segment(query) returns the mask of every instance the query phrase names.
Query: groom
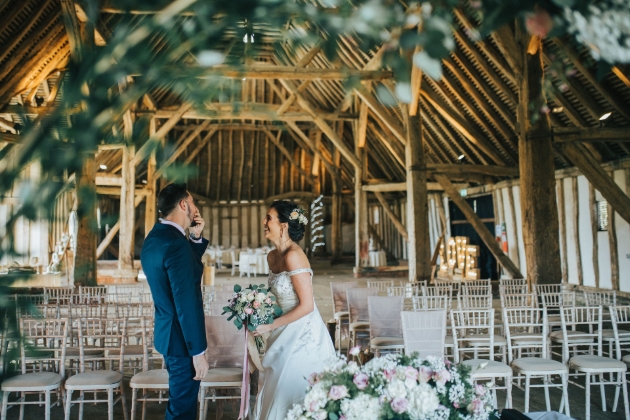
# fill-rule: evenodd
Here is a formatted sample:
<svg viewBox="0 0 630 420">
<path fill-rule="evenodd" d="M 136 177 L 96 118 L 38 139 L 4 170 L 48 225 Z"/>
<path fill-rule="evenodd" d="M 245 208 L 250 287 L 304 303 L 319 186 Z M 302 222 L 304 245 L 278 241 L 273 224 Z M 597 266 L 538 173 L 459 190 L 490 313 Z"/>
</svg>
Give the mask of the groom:
<svg viewBox="0 0 630 420">
<path fill-rule="evenodd" d="M 154 301 L 155 309 L 154 341 L 156 350 L 163 355 L 169 376 L 169 399 L 166 414 L 166 420 L 194 420 L 197 416 L 197 399 L 200 383 L 208 371 L 208 364 L 204 355 L 206 347 L 205 323 L 200 284 L 203 268 L 201 260 L 209 241 L 200 237 L 205 223 L 201 217 L 185 184 L 170 184 L 161 191 L 158 197 L 158 208 L 163 218 L 153 228 L 144 241 L 141 254 L 142 269 L 146 275 Z M 186 239 L 185 228 L 189 228 L 190 236 Z"/>
</svg>

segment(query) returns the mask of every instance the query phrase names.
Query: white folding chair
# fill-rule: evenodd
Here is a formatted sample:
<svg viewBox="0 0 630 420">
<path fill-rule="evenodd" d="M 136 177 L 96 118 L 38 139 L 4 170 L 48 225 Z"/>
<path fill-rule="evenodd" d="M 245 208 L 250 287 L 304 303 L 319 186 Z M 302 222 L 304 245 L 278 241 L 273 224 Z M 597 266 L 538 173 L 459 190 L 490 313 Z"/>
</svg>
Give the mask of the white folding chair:
<svg viewBox="0 0 630 420">
<path fill-rule="evenodd" d="M 378 290 L 374 288 L 350 288 L 346 289 L 349 317 L 349 340 L 348 351 L 355 346 L 359 339 L 369 342 L 370 326 L 369 320 L 368 301 L 368 296 L 377 296 Z"/>
<path fill-rule="evenodd" d="M 411 355 L 417 352 L 419 357 L 424 359 L 429 356 L 440 357 L 444 357 L 445 349 L 446 325 L 446 310 L 440 309 L 434 310 L 421 310 L 413 312 L 401 312 L 402 329 L 404 341 L 404 350 L 406 355 Z"/>
<path fill-rule="evenodd" d="M 379 357 L 381 351 L 386 350 L 401 351 L 404 346 L 402 332 L 400 313 L 403 309 L 404 302 L 404 298 L 400 296 L 389 297 L 377 296 L 368 296 L 368 305 L 370 336 L 370 347 L 374 352 L 375 356 Z"/>
<path fill-rule="evenodd" d="M 560 307 L 561 322 L 563 337 L 563 361 L 572 369 L 585 376 L 585 384 L 586 420 L 590 419 L 591 402 L 590 397 L 590 385 L 600 385 L 600 390 L 602 405 L 602 411 L 606 412 L 605 385 L 613 385 L 622 388 L 626 420 L 630 419 L 626 378 L 627 365 L 622 361 L 602 356 L 602 350 L 603 344 L 601 338 L 602 306 L 577 307 Z M 569 336 L 568 325 L 580 328 L 579 335 L 588 339 L 583 342 L 577 342 L 574 336 Z M 570 358 L 569 349 L 569 343 L 573 346 L 575 355 Z M 592 376 L 599 376 L 599 382 L 592 381 Z M 606 382 L 604 374 L 611 374 L 611 378 Z M 612 410 L 616 412 L 616 403 Z M 616 374 L 617 380 L 612 378 Z M 581 385 L 573 383 L 580 387 Z"/>
<path fill-rule="evenodd" d="M 524 413 L 529 412 L 530 394 L 530 388 L 544 388 L 546 407 L 547 411 L 551 411 L 549 392 L 549 387 L 558 387 L 562 389 L 563 397 L 563 402 L 561 406 L 565 406 L 565 415 L 570 416 L 568 393 L 568 370 L 564 363 L 552 360 L 548 355 L 546 318 L 544 314 L 545 310 L 531 307 L 503 307 L 503 316 L 508 346 L 508 362 L 517 375 L 524 375 L 525 381 L 525 398 Z M 561 376 L 561 384 L 555 384 L 550 380 L 553 375 Z M 541 379 L 543 384 L 532 384 L 531 379 Z M 514 379 L 520 380 L 523 376 L 515 376 Z"/>
<path fill-rule="evenodd" d="M 387 296 L 387 288 L 392 287 L 394 287 L 394 280 L 368 280 L 367 283 L 367 287 L 370 288 L 375 288 L 379 291 L 379 296 Z"/>
<path fill-rule="evenodd" d="M 333 303 L 334 319 L 336 323 L 335 334 L 335 348 L 338 344 L 338 352 L 341 353 L 341 349 L 343 338 L 348 337 L 349 333 L 349 315 L 346 290 L 350 288 L 357 288 L 358 284 L 355 280 L 351 282 L 331 282 L 330 284 Z"/>
</svg>

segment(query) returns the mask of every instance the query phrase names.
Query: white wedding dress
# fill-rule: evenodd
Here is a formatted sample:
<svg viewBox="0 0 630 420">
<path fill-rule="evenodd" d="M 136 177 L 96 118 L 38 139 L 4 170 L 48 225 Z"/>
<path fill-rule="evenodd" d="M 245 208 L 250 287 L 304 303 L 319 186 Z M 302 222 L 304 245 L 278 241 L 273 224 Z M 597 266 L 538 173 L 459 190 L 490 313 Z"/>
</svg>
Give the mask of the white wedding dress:
<svg viewBox="0 0 630 420">
<path fill-rule="evenodd" d="M 285 326 L 273 330 L 267 341 L 267 350 L 262 361 L 264 372 L 264 383 L 259 392 L 255 420 L 283 420 L 292 406 L 303 402 L 308 384 L 307 379 L 313 372 L 322 372 L 325 362 L 335 355 L 333 343 L 316 306 L 313 312 Z M 309 272 L 313 276 L 313 270 L 306 268 L 269 275 L 269 285 L 285 315 L 298 305 L 299 301 L 290 277 L 300 273 Z"/>
</svg>

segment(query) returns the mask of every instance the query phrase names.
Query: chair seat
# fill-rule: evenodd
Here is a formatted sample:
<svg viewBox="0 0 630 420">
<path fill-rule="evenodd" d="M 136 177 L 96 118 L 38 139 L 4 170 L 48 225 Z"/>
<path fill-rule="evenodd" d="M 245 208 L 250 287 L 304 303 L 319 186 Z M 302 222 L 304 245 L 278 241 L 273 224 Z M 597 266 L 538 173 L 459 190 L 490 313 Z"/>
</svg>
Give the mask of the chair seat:
<svg viewBox="0 0 630 420">
<path fill-rule="evenodd" d="M 59 374 L 52 372 L 33 372 L 12 377 L 3 381 L 1 387 L 3 391 L 11 392 L 16 391 L 32 391 L 58 388 L 61 384 L 62 378 Z"/>
<path fill-rule="evenodd" d="M 589 343 L 593 342 L 593 337 L 588 335 L 585 333 L 578 331 L 571 331 L 567 331 L 568 339 L 570 343 Z M 564 340 L 564 338 L 561 330 L 551 332 L 550 337 L 553 342 L 558 342 L 562 343 Z"/>
<path fill-rule="evenodd" d="M 131 357 L 142 357 L 144 352 L 143 345 L 126 345 L 124 349 L 124 358 Z M 117 349 L 112 349 L 105 352 L 106 356 L 120 356 L 120 348 L 115 348 Z M 151 355 L 151 349 L 147 352 Z"/>
<path fill-rule="evenodd" d="M 84 347 L 84 357 L 88 358 L 91 357 L 104 357 L 104 351 L 100 349 L 92 349 L 88 347 Z M 80 358 L 80 351 L 79 347 L 66 347 L 66 358 Z"/>
<path fill-rule="evenodd" d="M 471 376 L 473 379 L 480 378 L 493 377 L 512 376 L 512 369 L 507 364 L 495 361 L 486 360 L 482 359 L 470 359 L 462 362 L 462 364 L 472 367 Z M 480 365 L 487 364 L 484 368 L 480 369 Z"/>
<path fill-rule="evenodd" d="M 601 330 L 602 336 L 602 340 L 605 341 L 609 341 L 614 340 L 614 330 L 612 329 L 603 329 Z M 630 335 L 630 330 L 624 330 L 620 329 L 619 328 L 618 333 L 622 335 Z M 624 337 L 619 339 L 621 340 L 619 341 L 623 341 L 627 342 L 628 341 L 628 337 Z"/>
<path fill-rule="evenodd" d="M 243 370 L 240 368 L 214 368 L 210 369 L 204 378 L 201 382 L 203 386 L 208 386 L 203 384 L 213 383 L 236 382 L 241 382 L 242 380 Z"/>
<path fill-rule="evenodd" d="M 488 342 L 489 336 L 488 334 L 475 334 L 467 337 L 466 342 L 472 347 L 486 346 Z M 507 345 L 507 341 L 505 337 L 498 335 L 494 335 L 494 346 L 503 346 Z"/>
<path fill-rule="evenodd" d="M 370 326 L 369 322 L 364 322 L 358 321 L 360 322 L 354 322 L 349 325 L 349 330 L 352 331 L 368 331 L 370 327 Z"/>
<path fill-rule="evenodd" d="M 334 319 L 337 320 L 342 319 L 340 318 L 345 318 L 349 317 L 349 312 L 347 311 L 340 311 L 334 313 Z"/>
<path fill-rule="evenodd" d="M 133 376 L 130 381 L 130 388 L 147 388 L 154 389 L 159 388 L 164 389 L 168 389 L 169 385 L 169 375 L 167 369 L 157 369 L 139 373 Z"/>
<path fill-rule="evenodd" d="M 79 390 L 84 389 L 105 389 L 118 387 L 124 377 L 119 372 L 106 370 L 100 370 L 98 371 L 94 371 L 82 373 L 72 376 L 66 380 L 65 385 L 67 389 Z"/>
<path fill-rule="evenodd" d="M 549 359 L 533 357 L 525 357 L 513 361 L 511 365 L 517 371 L 525 373 L 543 372 L 546 374 L 561 374 L 567 372 L 567 368 L 563 363 Z"/>
<path fill-rule="evenodd" d="M 540 345 L 543 339 L 541 335 L 536 336 L 531 333 L 517 333 L 509 335 L 513 344 L 518 346 L 531 345 Z"/>
<path fill-rule="evenodd" d="M 404 341 L 402 337 L 388 337 L 375 337 L 370 340 L 370 346 L 373 348 L 378 348 L 383 347 L 394 348 L 392 347 L 403 348 L 404 346 Z"/>
<path fill-rule="evenodd" d="M 576 356 L 570 359 L 569 364 L 571 368 L 584 372 L 624 372 L 627 370 L 627 366 L 625 362 L 610 358 L 591 355 L 579 355 L 581 356 Z"/>
<path fill-rule="evenodd" d="M 630 355 L 625 355 L 627 356 L 622 357 L 622 362 L 626 363 L 626 365 L 630 365 Z"/>
</svg>

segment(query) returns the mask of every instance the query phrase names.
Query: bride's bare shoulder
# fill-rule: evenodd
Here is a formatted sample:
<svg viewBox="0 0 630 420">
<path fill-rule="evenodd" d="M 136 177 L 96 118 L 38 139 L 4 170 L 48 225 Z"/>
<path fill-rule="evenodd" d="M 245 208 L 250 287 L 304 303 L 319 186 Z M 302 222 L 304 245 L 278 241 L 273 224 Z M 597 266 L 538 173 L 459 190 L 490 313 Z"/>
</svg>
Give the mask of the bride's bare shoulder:
<svg viewBox="0 0 630 420">
<path fill-rule="evenodd" d="M 290 249 L 287 253 L 285 257 L 287 271 L 292 271 L 297 269 L 306 268 L 310 268 L 310 264 L 308 259 L 306 255 L 300 247 L 296 246 Z"/>
</svg>

